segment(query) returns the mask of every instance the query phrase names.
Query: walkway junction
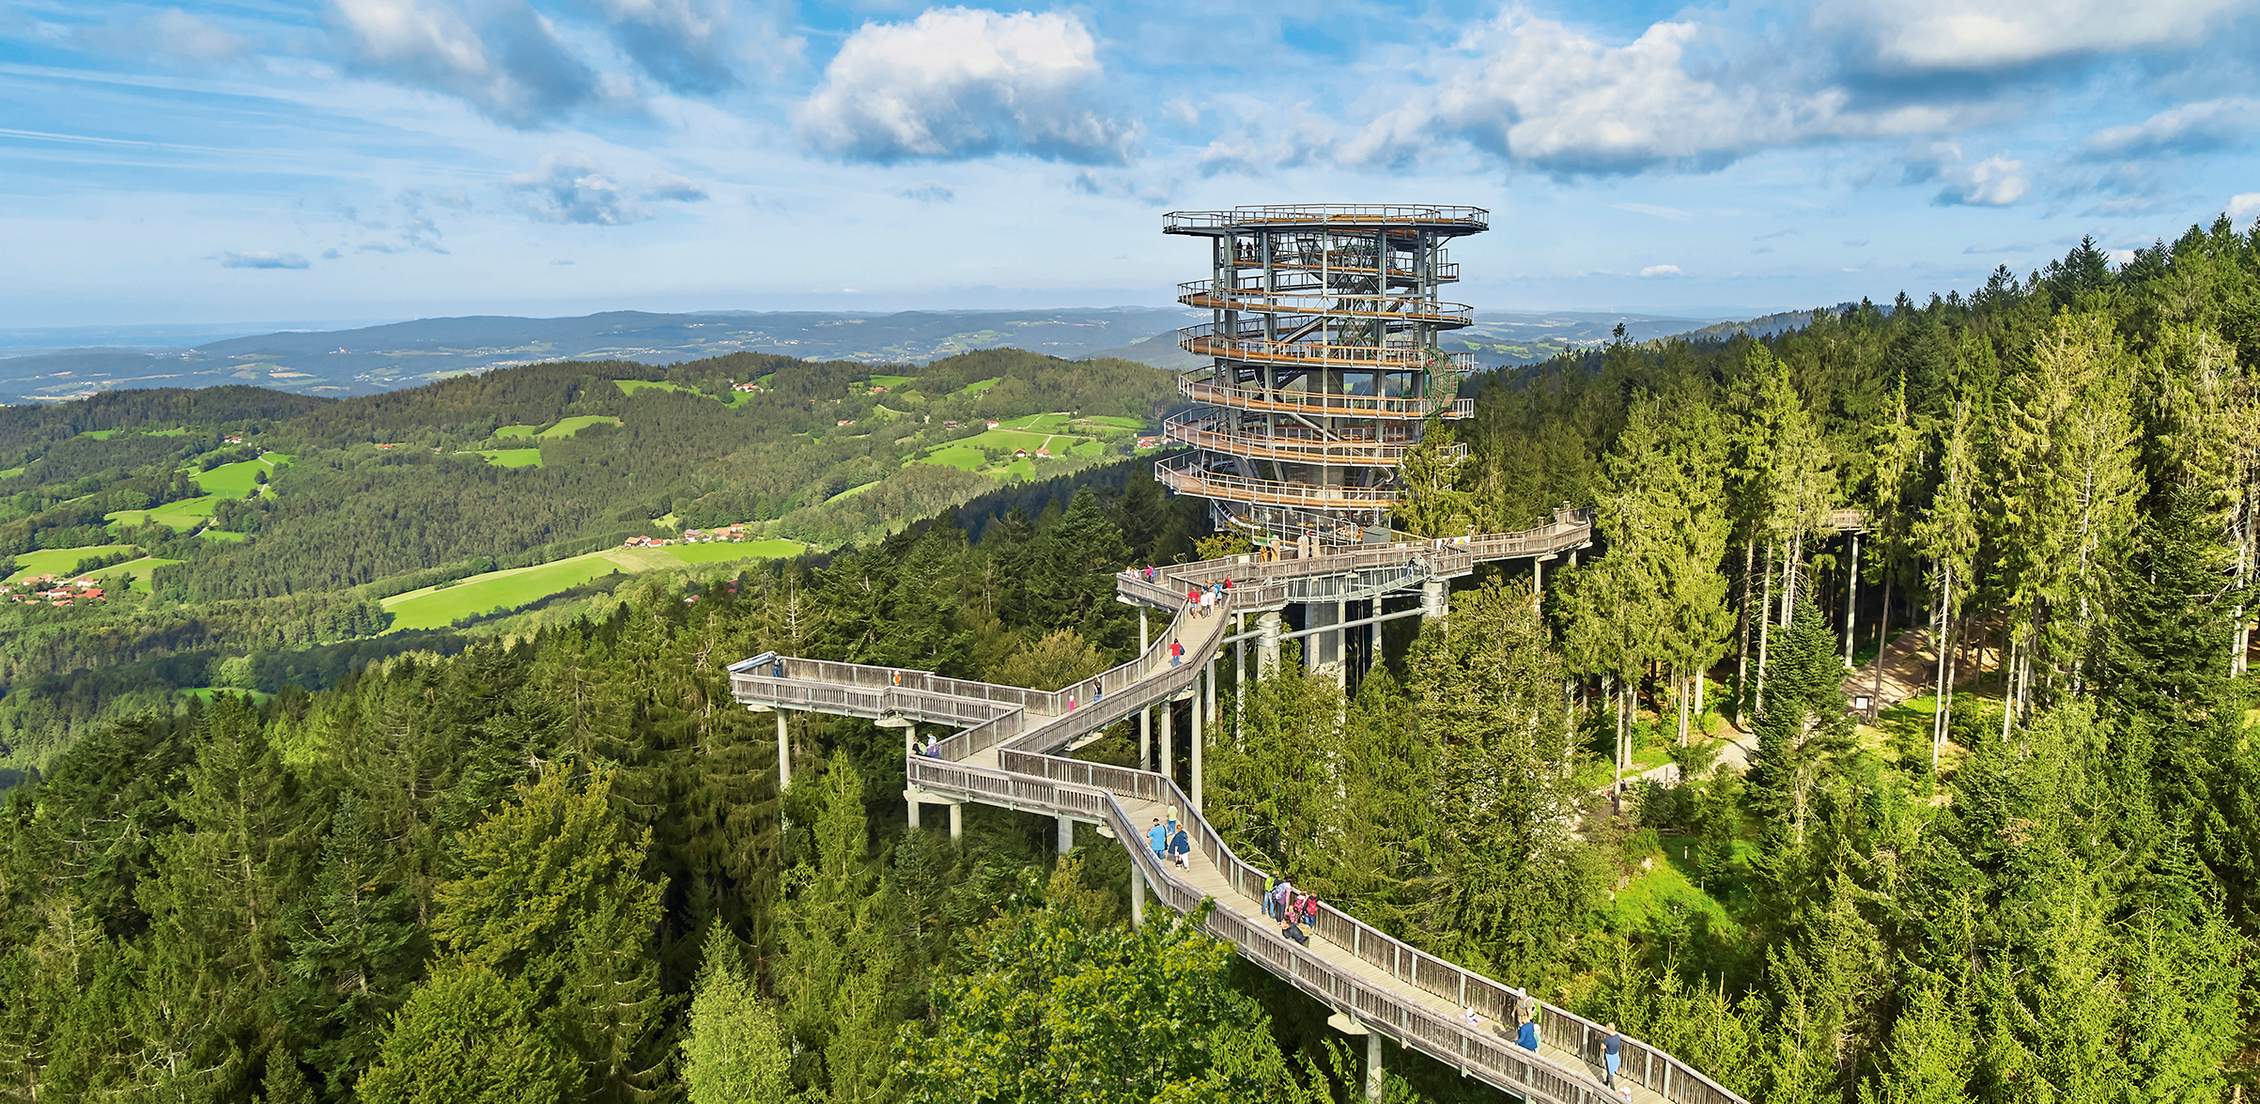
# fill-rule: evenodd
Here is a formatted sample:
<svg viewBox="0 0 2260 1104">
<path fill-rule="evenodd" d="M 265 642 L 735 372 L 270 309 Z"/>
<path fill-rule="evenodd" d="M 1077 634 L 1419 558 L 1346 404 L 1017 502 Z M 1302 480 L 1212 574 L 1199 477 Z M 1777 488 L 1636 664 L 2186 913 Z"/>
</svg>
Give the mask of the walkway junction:
<svg viewBox="0 0 2260 1104">
<path fill-rule="evenodd" d="M 1256 311 L 1260 324 L 1229 317 L 1185 344 L 1218 358 L 1210 378 L 1188 382 L 1185 395 L 1226 411 L 1171 418 L 1172 436 L 1195 451 L 1157 464 L 1157 477 L 1179 491 L 1209 497 L 1221 522 L 1267 539 L 1266 551 L 1117 575 L 1116 599 L 1139 608 L 1142 651 L 1129 662 L 1059 690 L 1028 689 L 876 666 L 763 654 L 729 667 L 735 699 L 777 716 L 780 785 L 789 784 L 788 710 L 858 717 L 904 731 L 907 817 L 915 829 L 928 806 L 945 808 L 954 838 L 968 801 L 1054 818 L 1062 854 L 1085 824 L 1129 853 L 1131 917 L 1141 923 L 1149 896 L 1182 913 L 1213 900 L 1205 930 L 1334 1011 L 1330 1024 L 1367 1040 L 1367 1093 L 1379 1099 L 1383 1037 L 1534 1104 L 1746 1104 L 1672 1055 L 1625 1036 L 1617 1091 L 1601 1084 L 1602 1025 L 1422 951 L 1323 903 L 1307 947 L 1287 940 L 1261 907 L 1266 873 L 1239 859 L 1202 814 L 1204 745 L 1219 722 L 1218 684 L 1228 660 L 1235 689 L 1244 686 L 1251 656 L 1260 675 L 1276 668 L 1283 639 L 1309 638 L 1308 663 L 1345 677 L 1353 644 L 1378 659 L 1381 623 L 1404 617 L 1445 618 L 1451 581 L 1491 562 L 1530 561 L 1535 589 L 1546 561 L 1575 554 L 1592 541 L 1589 515 L 1567 509 L 1528 532 L 1444 539 L 1406 539 L 1379 526 L 1395 496 L 1390 467 L 1447 395 L 1431 335 L 1465 310 L 1433 301 L 1434 284 L 1457 275 L 1442 259 L 1441 239 L 1482 229 L 1487 215 L 1475 208 L 1266 207 L 1168 215 L 1169 232 L 1215 234 L 1218 279 L 1185 299 L 1224 312 Z M 1117 767 L 1072 757 L 1114 724 L 1136 720 L 1140 767 Z M 1160 862 L 1146 844 L 1145 827 L 1174 810 L 1193 844 L 1188 868 Z M 1515 1045 L 1513 1026 L 1528 1011 L 1538 1013 L 1544 1045 L 1535 1053 Z M 1222 602 L 1204 615 L 1188 606 L 1187 593 L 1230 580 Z M 1272 481 L 1322 489 L 1288 504 L 1260 499 Z M 1260 366 L 1295 345 L 1288 372 Z M 927 748 L 918 740 L 921 725 L 949 731 Z M 1394 402 L 1414 403 L 1419 414 L 1373 413 Z M 1357 493 L 1388 494 L 1335 509 Z M 1237 272 L 1261 273 L 1254 291 Z M 1368 285 L 1342 282 L 1362 269 Z"/>
</svg>

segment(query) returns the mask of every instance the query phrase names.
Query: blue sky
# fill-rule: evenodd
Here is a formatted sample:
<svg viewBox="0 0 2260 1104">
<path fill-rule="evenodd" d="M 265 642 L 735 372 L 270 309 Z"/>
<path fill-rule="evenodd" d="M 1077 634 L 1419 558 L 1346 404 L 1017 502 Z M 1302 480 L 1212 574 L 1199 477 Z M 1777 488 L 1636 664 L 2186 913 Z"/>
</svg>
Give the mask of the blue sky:
<svg viewBox="0 0 2260 1104">
<path fill-rule="evenodd" d="M 2260 7 L 2249 0 L 1650 4 L 1153 3 L 986 8 L 713 0 L 242 0 L 173 4 L 0 0 L 0 326 L 372 319 L 488 312 L 1157 304 L 1205 266 L 1199 246 L 1158 233 L 1163 210 L 1260 202 L 1448 202 L 1490 207 L 1494 230 L 1457 246 L 1464 300 L 1493 309 L 1585 308 L 1724 315 L 1975 286 L 1996 263 L 2029 271 L 2087 234 L 2126 250 L 2228 212 L 2243 225 L 2260 213 Z"/>
</svg>

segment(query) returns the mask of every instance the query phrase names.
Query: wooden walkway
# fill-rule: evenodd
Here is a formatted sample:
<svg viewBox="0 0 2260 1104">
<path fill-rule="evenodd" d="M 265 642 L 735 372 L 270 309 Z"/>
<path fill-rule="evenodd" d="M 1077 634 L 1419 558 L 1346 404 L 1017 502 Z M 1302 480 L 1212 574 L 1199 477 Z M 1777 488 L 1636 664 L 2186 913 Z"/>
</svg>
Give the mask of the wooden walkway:
<svg viewBox="0 0 2260 1104">
<path fill-rule="evenodd" d="M 1601 1026 L 1491 979 L 1433 957 L 1323 903 L 1308 947 L 1295 945 L 1262 913 L 1263 872 L 1239 859 L 1173 780 L 1161 774 L 1070 759 L 1063 752 L 1118 722 L 1192 692 L 1196 712 L 1205 706 L 1199 679 L 1210 678 L 1234 611 L 1274 608 L 1315 579 L 1394 568 L 1440 574 L 1463 571 L 1470 562 L 1553 554 L 1586 544 L 1591 532 L 1581 520 L 1565 517 L 1539 530 L 1454 541 L 1407 542 L 1263 564 L 1240 557 L 1169 567 L 1154 584 L 1128 571 L 1117 578 L 1123 599 L 1173 611 L 1171 622 L 1142 655 L 1097 677 L 1051 692 L 950 679 L 915 671 L 764 655 L 732 665 L 733 694 L 746 705 L 948 725 L 962 729 L 926 753 L 905 758 L 910 800 L 975 801 L 1103 827 L 1130 855 L 1135 881 L 1164 905 L 1187 913 L 1211 901 L 1204 928 L 1356 1025 L 1535 1104 L 1621 1104 L 1625 1101 L 1745 1104 L 1741 1099 L 1673 1057 L 1627 1036 L 1616 1090 L 1600 1083 Z M 1176 808 L 1194 845 L 1188 868 L 1160 863 L 1146 845 L 1145 828 Z M 1227 606 L 1203 616 L 1183 609 L 1188 588 L 1232 577 Z M 1511 1042 L 1511 1025 L 1518 1008 L 1538 1009 L 1543 1045 L 1535 1055 Z M 1171 641 L 1184 647 L 1182 663 L 1168 662 Z"/>
</svg>

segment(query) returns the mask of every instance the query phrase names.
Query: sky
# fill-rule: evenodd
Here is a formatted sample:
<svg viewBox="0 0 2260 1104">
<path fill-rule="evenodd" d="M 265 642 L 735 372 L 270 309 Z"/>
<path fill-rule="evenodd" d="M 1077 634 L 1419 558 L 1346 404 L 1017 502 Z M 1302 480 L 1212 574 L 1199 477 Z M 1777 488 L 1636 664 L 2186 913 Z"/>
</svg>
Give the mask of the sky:
<svg viewBox="0 0 2260 1104">
<path fill-rule="evenodd" d="M 1250 3 L 1239 0 L 975 7 L 742 0 L 219 0 L 179 3 L 0 0 L 0 327 L 376 320 L 479 313 L 568 314 L 597 310 L 1014 308 L 1168 304 L 1174 283 L 1204 274 L 1202 245 L 1160 233 L 1164 211 L 1275 202 L 1452 203 L 1489 208 L 1492 230 L 1453 245 L 1465 277 L 1452 296 L 1490 310 L 1582 309 L 1723 317 L 1976 287 L 1997 264 L 2027 273 L 2087 236 L 2126 252 L 2228 214 L 2243 227 L 2260 214 L 2260 9 L 2256 0 L 1899 0 L 1865 3 Z"/>
</svg>

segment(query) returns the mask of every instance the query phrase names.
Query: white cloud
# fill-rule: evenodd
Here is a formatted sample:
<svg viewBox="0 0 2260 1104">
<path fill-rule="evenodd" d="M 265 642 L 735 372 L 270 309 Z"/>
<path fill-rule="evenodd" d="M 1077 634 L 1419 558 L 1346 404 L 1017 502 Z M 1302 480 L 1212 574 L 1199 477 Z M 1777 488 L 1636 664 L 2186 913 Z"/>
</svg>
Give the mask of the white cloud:
<svg viewBox="0 0 2260 1104">
<path fill-rule="evenodd" d="M 959 8 L 928 9 L 910 23 L 867 23 L 849 36 L 796 116 L 802 134 L 816 149 L 843 160 L 881 162 L 960 159 L 1005 153 L 1080 163 L 1123 163 L 1137 134 L 1135 126 L 1095 107 L 1102 70 L 1093 36 L 1076 16 L 1067 13 L 1005 14 Z"/>
<path fill-rule="evenodd" d="M 221 267 L 243 269 L 284 270 L 300 270 L 310 267 L 310 262 L 302 255 L 296 253 L 261 251 L 229 251 L 222 254 L 219 260 Z"/>
<path fill-rule="evenodd" d="M 1670 206 L 1637 202 L 1621 202 L 1608 205 L 1613 209 L 1673 221 L 1685 221 L 1691 217 L 1691 213 L 1683 209 Z"/>
<path fill-rule="evenodd" d="M 2230 198 L 2226 204 L 2225 211 L 2232 221 L 2242 221 L 2249 217 L 2260 216 L 2260 192 L 2238 194 Z"/>
<path fill-rule="evenodd" d="M 456 9 L 420 0 L 333 0 L 334 12 L 356 69 L 397 82 L 460 98 L 494 119 L 516 126 L 533 126 L 555 121 L 557 115 L 600 96 L 602 83 L 588 66 L 568 51 L 547 19 L 523 5 L 497 5 L 476 9 L 482 20 L 475 25 Z"/>
<path fill-rule="evenodd" d="M 2114 248 L 2105 251 L 2107 259 L 2114 264 L 2123 266 L 2132 262 L 2136 255 L 2136 250 L 2131 248 Z"/>
<path fill-rule="evenodd" d="M 1683 274 L 1681 268 L 1675 264 L 1656 264 L 1647 266 L 1639 270 L 1639 276 L 1645 278 L 1675 277 Z"/>
<path fill-rule="evenodd" d="M 787 31 L 782 14 L 729 0 L 593 0 L 594 5 L 610 24 L 614 39 L 636 64 L 653 79 L 676 92 L 710 94 L 738 85 L 742 73 L 772 71 L 797 63 L 804 43 Z"/>
<path fill-rule="evenodd" d="M 608 175 L 576 154 L 554 154 L 545 156 L 535 170 L 512 177 L 511 186 L 527 199 L 531 212 L 545 221 L 599 225 L 620 225 L 637 219 L 619 185 Z"/>
<path fill-rule="evenodd" d="M 2260 127 L 2260 100 L 2242 97 L 2232 97 L 2184 104 L 2162 111 L 2134 124 L 2103 129 L 2093 134 L 2083 146 L 2086 156 L 2112 158 L 2202 152 L 2250 139 Z"/>
<path fill-rule="evenodd" d="M 1888 4 L 1864 0 L 1838 0 L 1819 9 L 1813 18 L 1817 27 L 1850 31 L 1855 41 L 1855 58 L 1878 69 L 1899 72 L 1980 72 L 2018 68 L 2064 58 L 2195 44 L 2239 6 L 2238 0 L 2020 0 L 1975 5 L 1968 0 L 1900 0 Z"/>
<path fill-rule="evenodd" d="M 1966 160 L 1959 146 L 1951 143 L 1938 143 L 1927 154 L 1911 159 L 1906 165 L 1904 178 L 1907 183 L 1937 183 L 1942 185 L 1931 201 L 1940 206 L 2008 206 L 2025 197 L 2031 191 L 2024 162 L 1997 154 L 1974 163 Z"/>
<path fill-rule="evenodd" d="M 1342 157 L 1353 162 L 1401 164 L 1450 136 L 1517 164 L 1561 175 L 1631 173 L 1656 168 L 1715 170 L 1753 152 L 1835 135 L 1918 133 L 1939 125 L 1949 114 L 1935 108 L 1852 112 L 1847 92 L 1824 84 L 1802 87 L 1768 62 L 1727 56 L 1740 47 L 1714 29 L 1683 20 L 1654 23 L 1629 44 L 1612 45 L 1581 29 L 1512 9 L 1461 41 L 1459 59 L 1441 62 L 1445 74 L 1434 88 L 1413 93 L 1406 105 L 1375 119 L 1341 146 Z"/>
</svg>

